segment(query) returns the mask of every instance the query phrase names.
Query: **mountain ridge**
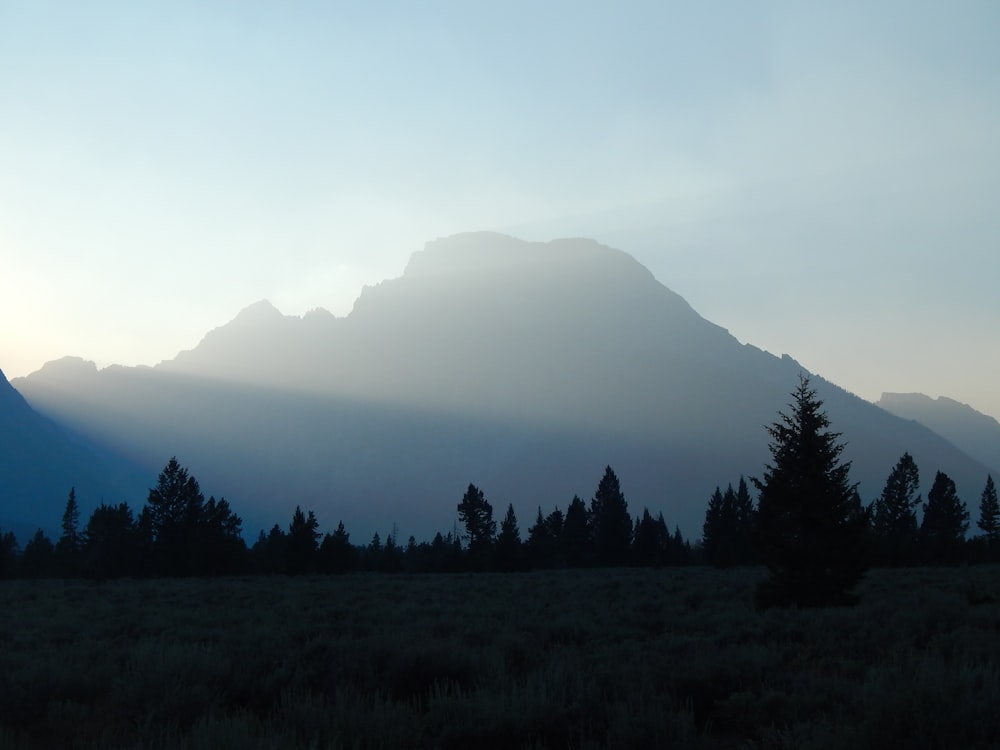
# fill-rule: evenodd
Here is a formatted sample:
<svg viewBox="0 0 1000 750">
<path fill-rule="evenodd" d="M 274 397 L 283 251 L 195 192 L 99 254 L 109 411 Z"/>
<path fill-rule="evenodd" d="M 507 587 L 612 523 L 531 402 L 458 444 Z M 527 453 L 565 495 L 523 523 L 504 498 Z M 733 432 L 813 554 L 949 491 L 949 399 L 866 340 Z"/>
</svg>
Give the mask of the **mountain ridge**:
<svg viewBox="0 0 1000 750">
<path fill-rule="evenodd" d="M 996 418 L 978 411 L 971 406 L 946 396 L 933 397 L 920 393 L 900 393 L 884 392 L 876 403 L 882 408 L 904 419 L 911 419 L 924 425 L 946 438 L 973 458 L 987 466 L 994 475 L 1000 475 L 1000 422 Z"/>
<path fill-rule="evenodd" d="M 100 501 L 119 502 L 122 496 L 137 493 L 142 486 L 135 468 L 83 438 L 66 431 L 56 422 L 36 412 L 0 370 L 0 499 L 0 528 L 14 531 L 22 546 L 36 529 L 41 528 L 54 538 L 70 489 L 75 486 L 81 509 L 91 511 Z"/>
<path fill-rule="evenodd" d="M 713 488 L 760 472 L 768 459 L 766 425 L 776 420 L 804 368 L 790 356 L 777 357 L 737 339 L 700 315 L 631 256 L 587 239 L 531 243 L 492 233 L 470 233 L 432 241 L 414 255 L 402 276 L 365 288 L 349 315 L 284 316 L 270 303 L 259 301 L 204 337 L 197 347 L 150 369 L 108 368 L 78 379 L 55 368 L 47 375 L 16 381 L 34 407 L 155 470 L 174 454 L 215 494 L 224 493 L 252 523 L 280 523 L 296 504 L 313 508 L 326 526 L 341 520 L 366 535 L 398 521 L 405 534 L 424 536 L 451 526 L 460 496 L 470 481 L 481 486 L 496 509 L 512 502 L 525 530 L 537 507 L 565 507 L 574 494 L 588 498 L 605 464 L 615 466 L 634 515 L 646 506 L 696 538 Z M 867 502 L 874 498 L 898 457 L 909 450 L 925 473 L 946 469 L 969 499 L 985 482 L 985 469 L 925 427 L 915 426 L 813 375 L 835 429 L 843 433 Z"/>
</svg>

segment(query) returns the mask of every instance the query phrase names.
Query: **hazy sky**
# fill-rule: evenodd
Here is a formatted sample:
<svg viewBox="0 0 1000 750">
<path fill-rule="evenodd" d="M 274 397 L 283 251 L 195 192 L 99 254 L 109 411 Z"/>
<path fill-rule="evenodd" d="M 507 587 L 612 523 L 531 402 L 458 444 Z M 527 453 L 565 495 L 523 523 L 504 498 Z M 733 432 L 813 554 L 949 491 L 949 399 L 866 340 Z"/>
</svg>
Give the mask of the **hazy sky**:
<svg viewBox="0 0 1000 750">
<path fill-rule="evenodd" d="M 1000 417 L 1000 2 L 578 2 L 63 2 L 0 0 L 0 366 L 9 377 L 27 374 L 51 359 L 73 353 L 104 364 L 151 364 L 173 356 L 259 298 L 268 298 L 288 315 L 320 307 L 347 314 L 362 286 L 401 274 L 409 254 L 436 237 L 468 230 L 499 230 L 533 241 L 583 235 L 630 252 L 702 314 L 746 342 L 797 358 L 808 368 L 871 400 L 885 390 L 947 395 Z"/>
</svg>

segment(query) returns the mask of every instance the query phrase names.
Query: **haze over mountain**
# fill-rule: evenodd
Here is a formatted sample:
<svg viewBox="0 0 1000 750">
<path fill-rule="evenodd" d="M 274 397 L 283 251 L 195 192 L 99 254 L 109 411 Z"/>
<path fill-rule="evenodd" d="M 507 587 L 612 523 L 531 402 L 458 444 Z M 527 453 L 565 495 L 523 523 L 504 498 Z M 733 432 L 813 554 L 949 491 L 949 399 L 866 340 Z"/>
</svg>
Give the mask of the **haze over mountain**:
<svg viewBox="0 0 1000 750">
<path fill-rule="evenodd" d="M 143 487 L 138 470 L 82 439 L 69 435 L 57 425 L 34 411 L 0 371 L 0 529 L 14 531 L 22 546 L 37 528 L 42 528 L 51 535 L 58 529 L 69 491 L 75 486 L 82 510 L 89 513 L 100 501 L 115 502 L 126 496 L 133 496 Z"/>
<path fill-rule="evenodd" d="M 264 300 L 248 307 L 228 324 L 208 333 L 197 347 L 153 368 L 97 367 L 76 358 L 56 361 L 14 383 L 37 409 L 147 467 L 152 477 L 173 454 L 197 476 L 207 494 L 224 495 L 245 518 L 248 536 L 276 522 L 286 526 L 295 504 L 314 509 L 325 529 L 343 518 L 357 543 L 397 526 L 402 539 L 451 529 L 456 507 L 469 481 L 481 486 L 499 517 L 511 501 L 525 532 L 538 508 L 566 507 L 575 493 L 589 500 L 607 463 L 618 472 L 633 515 L 646 506 L 693 538 L 699 536 L 706 502 L 715 487 L 761 472 L 769 457 L 765 428 L 785 406 L 803 368 L 796 361 L 741 344 L 724 329 L 704 319 L 630 256 L 586 239 L 528 243 L 495 233 L 471 233 L 435 240 L 413 256 L 402 276 L 365 289 L 349 316 L 341 319 L 319 309 L 300 318 L 285 316 Z M 814 377 L 835 429 L 843 433 L 865 501 L 873 500 L 900 454 L 909 450 L 919 465 L 926 486 L 938 468 L 950 474 L 967 502 L 982 489 L 987 470 L 927 428 L 900 418 Z"/>
<path fill-rule="evenodd" d="M 943 396 L 935 399 L 920 393 L 883 393 L 877 404 L 887 411 L 905 419 L 912 419 L 928 427 L 953 443 L 971 457 L 989 467 L 995 477 L 1000 476 L 1000 423 L 993 417 L 979 412 L 968 405 Z"/>
</svg>

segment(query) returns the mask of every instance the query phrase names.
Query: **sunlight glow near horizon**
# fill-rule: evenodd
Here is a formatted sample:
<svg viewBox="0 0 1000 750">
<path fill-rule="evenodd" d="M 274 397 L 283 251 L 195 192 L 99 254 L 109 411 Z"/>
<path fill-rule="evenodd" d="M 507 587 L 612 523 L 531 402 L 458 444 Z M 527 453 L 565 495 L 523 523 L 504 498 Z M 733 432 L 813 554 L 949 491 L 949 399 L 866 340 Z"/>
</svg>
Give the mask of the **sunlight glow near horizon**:
<svg viewBox="0 0 1000 750">
<path fill-rule="evenodd" d="M 884 390 L 946 395 L 998 417 L 1000 278 L 1000 72 L 1000 8 L 989 2 L 961 2 L 945 7 L 898 2 L 817 8 L 794 3 L 558 3 L 476 7 L 446 2 L 373 8 L 363 4 L 271 6 L 265 4 L 0 2 L 0 369 L 14 378 L 66 354 L 119 364 L 153 364 L 195 346 L 204 334 L 263 297 L 293 316 L 319 306 L 346 315 L 362 286 L 400 275 L 410 254 L 437 237 L 470 230 L 497 230 L 533 241 L 583 235 L 630 253 L 707 318 L 759 348 L 792 355 L 811 370 L 873 401 Z"/>
</svg>

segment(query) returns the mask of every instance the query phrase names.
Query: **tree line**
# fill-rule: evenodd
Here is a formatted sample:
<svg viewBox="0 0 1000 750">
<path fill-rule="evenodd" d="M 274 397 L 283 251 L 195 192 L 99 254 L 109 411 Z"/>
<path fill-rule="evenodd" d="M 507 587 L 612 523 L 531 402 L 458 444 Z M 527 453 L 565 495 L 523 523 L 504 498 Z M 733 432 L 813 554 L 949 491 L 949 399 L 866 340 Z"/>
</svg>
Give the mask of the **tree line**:
<svg viewBox="0 0 1000 750">
<path fill-rule="evenodd" d="M 863 521 L 861 531 L 865 544 L 864 556 L 872 566 L 887 567 L 988 562 L 1000 561 L 1000 505 L 992 476 L 988 475 L 979 502 L 978 534 L 968 539 L 970 515 L 966 503 L 959 498 L 954 481 L 945 472 L 937 471 L 925 503 L 918 491 L 920 484 L 918 468 L 910 453 L 904 453 L 890 473 L 881 494 L 865 508 L 855 486 L 851 487 L 850 504 Z M 723 493 L 717 486 L 707 505 L 699 557 L 706 563 L 720 568 L 761 563 L 757 538 L 760 522 L 745 480 L 742 476 L 736 491 L 730 484 Z M 917 509 L 923 510 L 918 522 Z"/>
<path fill-rule="evenodd" d="M 958 496 L 954 482 L 939 470 L 924 504 L 916 493 L 920 477 L 914 459 L 906 452 L 891 472 L 880 496 L 866 508 L 849 476 L 851 463 L 840 460 L 844 447 L 839 434 L 830 430 L 830 421 L 807 377 L 802 375 L 787 412 L 779 412 L 779 419 L 767 428 L 772 462 L 766 465 L 762 477 L 751 479 L 759 495 L 754 508 L 742 478 L 738 490 L 716 491 L 708 503 L 703 531 L 703 548 L 707 562 L 720 566 L 762 562 L 771 574 L 757 586 L 756 603 L 759 607 L 850 605 L 858 600 L 854 590 L 870 565 L 939 564 L 1000 559 L 1000 509 L 991 475 L 981 495 L 979 527 L 984 534 L 967 541 L 969 512 Z M 922 504 L 922 520 L 918 526 L 914 509 Z"/>
<path fill-rule="evenodd" d="M 138 515 L 127 503 L 99 505 L 82 527 L 75 490 L 70 490 L 63 515 L 60 537 L 54 544 L 40 528 L 21 550 L 13 533 L 0 531 L 0 577 L 85 577 L 99 579 L 122 577 L 203 576 L 246 574 L 331 574 L 357 571 L 412 572 L 513 571 L 543 568 L 682 565 L 692 560 L 692 549 L 677 527 L 671 534 L 661 512 L 655 519 L 647 509 L 633 520 L 615 472 L 608 466 L 589 505 L 575 495 L 564 512 L 557 507 L 545 515 L 539 506 L 535 524 L 529 527 L 524 540 L 511 503 L 498 526 L 484 492 L 471 483 L 455 509 L 461 526 L 418 543 L 412 535 L 402 544 L 395 528 L 383 537 L 377 532 L 367 544 L 355 545 L 341 520 L 333 532 L 322 534 L 315 512 L 296 507 L 287 527 L 275 524 L 248 546 L 242 537 L 242 521 L 225 499 L 204 498 L 197 480 L 173 456 L 161 472 Z"/>
<path fill-rule="evenodd" d="M 205 498 L 196 479 L 172 457 L 164 467 L 138 515 L 125 503 L 98 506 L 82 528 L 74 489 L 70 491 L 55 544 L 39 529 L 21 551 L 13 533 L 0 531 L 0 577 L 88 577 L 92 578 L 256 574 L 330 574 L 356 571 L 409 572 L 510 571 L 533 569 L 632 566 L 668 566 L 705 563 L 720 567 L 753 564 L 767 565 L 772 577 L 758 591 L 759 603 L 835 603 L 849 599 L 848 592 L 870 565 L 895 566 L 1000 560 L 1000 507 L 991 475 L 980 498 L 978 536 L 967 540 L 969 512 L 948 475 L 938 471 L 925 503 L 917 493 L 920 475 L 912 457 L 906 452 L 890 473 L 880 496 L 866 507 L 849 477 L 850 463 L 839 461 L 843 447 L 805 376 L 793 394 L 792 409 L 767 428 L 772 458 L 761 477 L 749 479 L 758 494 L 756 505 L 742 476 L 736 487 L 716 488 L 707 503 L 702 538 L 692 546 L 676 527 L 671 533 L 661 512 L 654 518 L 647 509 L 633 519 L 615 471 L 608 465 L 589 504 L 575 495 L 564 512 L 557 507 L 546 514 L 540 508 L 524 539 L 511 503 L 499 524 L 483 491 L 471 483 L 456 507 L 459 526 L 419 543 L 412 536 L 402 544 L 395 528 L 383 538 L 377 532 L 368 544 L 353 544 L 342 520 L 332 533 L 321 534 L 315 513 L 296 507 L 287 528 L 276 524 L 248 547 L 242 536 L 242 521 L 225 499 Z"/>
</svg>

